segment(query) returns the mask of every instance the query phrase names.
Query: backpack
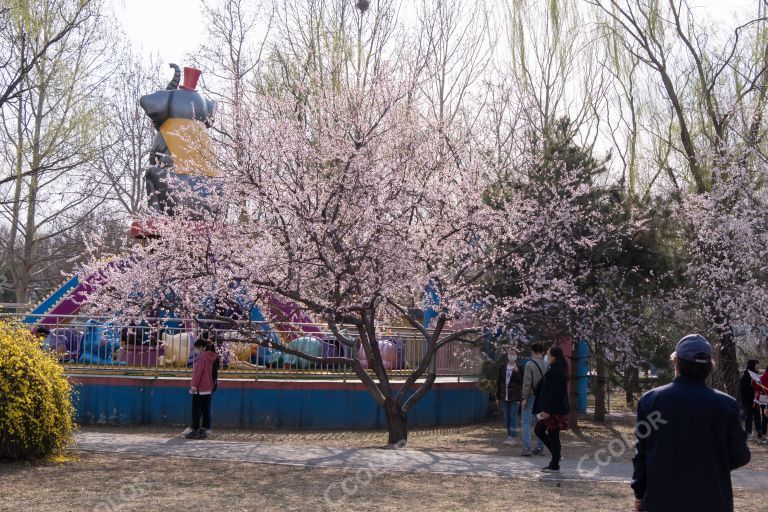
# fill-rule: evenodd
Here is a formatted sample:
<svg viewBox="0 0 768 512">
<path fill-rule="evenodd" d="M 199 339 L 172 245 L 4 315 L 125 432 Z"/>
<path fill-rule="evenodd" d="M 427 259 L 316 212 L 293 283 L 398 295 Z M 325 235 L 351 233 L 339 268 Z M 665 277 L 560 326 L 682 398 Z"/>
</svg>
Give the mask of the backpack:
<svg viewBox="0 0 768 512">
<path fill-rule="evenodd" d="M 218 355 L 217 356 L 212 365 L 212 372 L 213 390 L 214 393 L 217 389 L 218 385 L 218 372 L 220 365 L 220 359 Z"/>
</svg>

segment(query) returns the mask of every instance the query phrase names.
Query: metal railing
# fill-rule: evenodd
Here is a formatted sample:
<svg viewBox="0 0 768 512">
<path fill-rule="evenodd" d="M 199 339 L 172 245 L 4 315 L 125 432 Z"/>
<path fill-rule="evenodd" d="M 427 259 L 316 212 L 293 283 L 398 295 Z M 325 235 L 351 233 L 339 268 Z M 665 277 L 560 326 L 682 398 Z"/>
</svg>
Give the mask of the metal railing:
<svg viewBox="0 0 768 512">
<path fill-rule="evenodd" d="M 85 373 L 131 375 L 178 376 L 190 374 L 195 361 L 194 340 L 199 339 L 206 329 L 193 319 L 145 318 L 141 323 L 121 324 L 112 319 L 77 316 L 57 316 L 57 324 L 45 325 L 46 331 L 39 333 L 43 346 L 56 354 L 69 373 Z M 290 347 L 304 354 L 319 357 L 355 357 L 353 349 L 337 341 L 326 324 L 280 323 L 280 331 L 266 323 L 251 322 L 239 330 L 217 326 L 216 343 L 221 360 L 220 378 L 248 378 L 335 379 L 352 380 L 358 379 L 350 364 L 319 363 L 263 346 L 265 341 Z M 425 350 L 425 341 L 420 332 L 409 326 L 382 325 L 378 327 L 379 345 L 388 375 L 395 378 L 408 376 L 420 363 Z M 437 376 L 459 378 L 479 375 L 482 363 L 480 347 L 453 340 L 438 350 L 435 357 Z M 30 316 L 17 310 L 11 311 L 0 311 L 0 321 L 30 321 Z M 359 351 L 357 355 L 366 368 L 364 352 Z M 28 323 L 30 329 L 37 329 L 35 323 Z"/>
</svg>

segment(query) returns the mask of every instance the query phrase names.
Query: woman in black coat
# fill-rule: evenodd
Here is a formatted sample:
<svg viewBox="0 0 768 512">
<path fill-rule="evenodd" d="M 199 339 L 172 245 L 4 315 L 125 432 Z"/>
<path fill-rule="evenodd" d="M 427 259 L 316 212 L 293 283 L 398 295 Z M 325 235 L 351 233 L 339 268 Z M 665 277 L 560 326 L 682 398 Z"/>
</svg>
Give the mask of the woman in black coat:
<svg viewBox="0 0 768 512">
<path fill-rule="evenodd" d="M 744 410 L 745 430 L 748 435 L 752 435 L 752 425 L 754 421 L 755 431 L 758 439 L 762 437 L 762 423 L 765 419 L 761 418 L 759 406 L 755 405 L 755 390 L 753 384 L 754 381 L 750 375 L 749 370 L 757 374 L 757 368 L 758 360 L 750 359 L 740 381 L 740 395 L 742 406 Z"/>
<path fill-rule="evenodd" d="M 537 392 L 534 404 L 534 412 L 539 419 L 534 428 L 534 432 L 551 453 L 551 462 L 542 470 L 548 472 L 557 472 L 560 468 L 561 452 L 560 431 L 569 429 L 568 420 L 569 406 L 567 385 L 568 381 L 568 366 L 561 347 L 554 346 L 549 349 L 548 354 L 549 367 Z"/>
</svg>

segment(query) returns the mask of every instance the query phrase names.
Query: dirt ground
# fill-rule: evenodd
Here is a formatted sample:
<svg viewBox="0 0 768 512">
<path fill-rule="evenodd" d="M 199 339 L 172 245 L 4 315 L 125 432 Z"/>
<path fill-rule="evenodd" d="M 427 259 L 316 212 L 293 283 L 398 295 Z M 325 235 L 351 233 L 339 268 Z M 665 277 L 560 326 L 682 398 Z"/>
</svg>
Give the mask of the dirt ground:
<svg viewBox="0 0 768 512">
<path fill-rule="evenodd" d="M 148 457 L 125 454 L 99 454 L 82 452 L 72 454 L 69 461 L 31 464 L 0 464 L 0 511 L 185 511 L 189 510 L 264 511 L 327 511 L 372 510 L 382 512 L 412 510 L 449 512 L 458 511 L 543 510 L 616 511 L 631 510 L 632 496 L 629 485 L 558 480 L 534 474 L 530 480 L 417 473 L 413 474 L 378 473 L 374 471 L 342 470 L 265 465 L 225 461 Z M 409 448 L 517 456 L 519 449 L 500 444 L 504 438 L 500 422 L 489 422 L 472 426 L 413 430 L 409 438 Z M 381 431 L 299 432 L 216 429 L 212 435 L 215 439 L 278 444 L 304 444 L 316 446 L 381 447 L 386 442 L 386 433 Z M 573 458 L 589 455 L 621 438 L 631 439 L 632 425 L 629 417 L 601 424 L 580 420 L 580 427 L 563 434 L 564 457 Z M 768 484 L 765 491 L 735 491 L 736 510 L 768 511 Z M 82 430 L 170 437 L 179 435 L 179 427 L 91 427 Z M 768 470 L 768 446 L 751 444 L 753 459 L 749 468 Z M 626 461 L 631 460 L 631 449 L 627 449 L 615 459 Z"/>
<path fill-rule="evenodd" d="M 409 432 L 408 449 L 519 456 L 520 446 L 511 447 L 501 443 L 505 438 L 501 420 L 466 426 L 416 429 Z M 601 449 L 612 449 L 612 460 L 629 463 L 634 453 L 634 425 L 630 417 L 614 418 L 604 423 L 597 423 L 583 419 L 579 419 L 579 427 L 562 433 L 563 456 L 570 459 L 580 459 L 584 456 L 593 456 Z M 215 428 L 212 439 L 277 444 L 307 445 L 331 447 L 357 447 L 370 448 L 381 447 L 386 444 L 387 434 L 383 431 L 304 431 L 250 430 Z M 128 427 L 102 426 L 86 426 L 81 429 L 86 432 L 139 433 L 145 435 L 164 437 L 178 436 L 183 427 L 132 426 Z M 749 444 L 753 456 L 750 465 L 753 469 L 768 470 L 768 445 Z"/>
<path fill-rule="evenodd" d="M 165 459 L 117 454 L 98 454 L 82 453 L 77 461 L 58 463 L 0 465 L 0 511 L 186 511 L 190 510 L 263 511 L 325 511 L 374 510 L 378 512 L 399 512 L 410 510 L 449 512 L 518 510 L 535 511 L 569 510 L 590 511 L 624 511 L 632 509 L 632 495 L 628 485 L 546 480 L 528 480 L 425 474 L 390 474 L 371 472 L 300 468 L 190 459 Z M 768 511 L 768 492 L 736 491 L 736 510 Z"/>
</svg>

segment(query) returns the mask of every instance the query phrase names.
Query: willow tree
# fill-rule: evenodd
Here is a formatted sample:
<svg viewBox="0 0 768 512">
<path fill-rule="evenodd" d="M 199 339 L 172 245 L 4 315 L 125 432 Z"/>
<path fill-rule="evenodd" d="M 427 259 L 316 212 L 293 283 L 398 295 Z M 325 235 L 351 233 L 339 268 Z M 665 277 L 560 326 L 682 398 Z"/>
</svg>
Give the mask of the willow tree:
<svg viewBox="0 0 768 512">
<path fill-rule="evenodd" d="M 739 167 L 745 170 L 755 163 L 746 160 L 744 155 L 764 155 L 765 131 L 762 127 L 765 112 L 766 78 L 768 74 L 768 56 L 764 46 L 766 19 L 761 9 L 731 31 L 720 30 L 717 26 L 707 25 L 698 18 L 687 1 L 644 0 L 640 2 L 621 0 L 588 0 L 603 18 L 605 28 L 621 42 L 622 48 L 641 63 L 654 93 L 661 91 L 658 121 L 646 132 L 661 157 L 657 163 L 678 197 L 692 193 L 708 198 L 719 185 L 718 180 L 730 180 L 729 171 Z M 733 309 L 721 307 L 724 301 L 703 297 L 691 305 L 704 320 L 703 327 L 718 339 L 720 362 L 718 371 L 725 389 L 735 397 L 738 389 L 737 353 L 732 327 L 745 319 L 732 316 Z M 686 231 L 693 241 L 701 237 L 695 228 Z M 687 283 L 694 288 L 703 275 Z M 719 258 L 716 250 L 707 256 L 712 260 Z M 728 294 L 727 286 L 719 293 Z"/>
<path fill-rule="evenodd" d="M 31 286 L 57 261 L 64 261 L 77 254 L 51 254 L 39 249 L 46 241 L 68 233 L 89 214 L 95 203 L 94 194 L 100 187 L 99 178 L 88 174 L 98 154 L 99 106 L 104 82 L 108 79 L 107 52 L 109 41 L 100 3 L 75 0 L 40 0 L 29 2 L 11 2 L 12 17 L 3 35 L 8 38 L 3 42 L 14 49 L 10 57 L 25 55 L 31 58 L 15 93 L 0 108 L 1 138 L 7 150 L 3 154 L 4 163 L 13 178 L 3 184 L 2 212 L 8 224 L 6 262 L 13 278 L 17 302 L 26 303 Z"/>
</svg>

